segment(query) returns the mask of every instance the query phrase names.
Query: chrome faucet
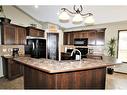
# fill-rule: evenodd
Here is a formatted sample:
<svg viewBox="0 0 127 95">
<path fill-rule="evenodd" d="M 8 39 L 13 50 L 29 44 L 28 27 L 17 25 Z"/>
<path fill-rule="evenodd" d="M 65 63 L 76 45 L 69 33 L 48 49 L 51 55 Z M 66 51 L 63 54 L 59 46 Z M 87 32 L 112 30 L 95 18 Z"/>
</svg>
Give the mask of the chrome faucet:
<svg viewBox="0 0 127 95">
<path fill-rule="evenodd" d="M 75 60 L 81 60 L 81 52 L 77 49 L 73 49 L 72 53 L 71 51 L 71 56 L 73 56 L 73 53 L 77 51 L 78 51 L 80 55 L 78 56 L 79 57 L 75 56 Z"/>
</svg>

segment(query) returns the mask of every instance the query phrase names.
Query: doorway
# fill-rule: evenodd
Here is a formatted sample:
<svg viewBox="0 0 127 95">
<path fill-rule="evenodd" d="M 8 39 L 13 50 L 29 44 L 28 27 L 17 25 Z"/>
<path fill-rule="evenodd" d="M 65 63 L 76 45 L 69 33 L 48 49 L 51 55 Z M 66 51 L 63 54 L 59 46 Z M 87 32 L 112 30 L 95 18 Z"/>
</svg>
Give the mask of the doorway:
<svg viewBox="0 0 127 95">
<path fill-rule="evenodd" d="M 58 60 L 59 58 L 59 34 L 57 33 L 47 33 L 47 49 L 48 59 Z"/>
</svg>

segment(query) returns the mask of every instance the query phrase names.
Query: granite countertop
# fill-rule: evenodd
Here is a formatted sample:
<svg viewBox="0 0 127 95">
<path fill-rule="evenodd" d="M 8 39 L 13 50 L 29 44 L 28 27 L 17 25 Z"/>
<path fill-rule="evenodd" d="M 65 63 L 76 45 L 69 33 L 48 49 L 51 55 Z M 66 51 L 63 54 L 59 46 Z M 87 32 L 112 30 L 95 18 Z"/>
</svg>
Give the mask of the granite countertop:
<svg viewBox="0 0 127 95">
<path fill-rule="evenodd" d="M 69 60 L 58 61 L 49 59 L 45 59 L 43 58 L 37 59 L 29 57 L 16 57 L 18 58 L 14 58 L 14 60 L 20 62 L 21 64 L 29 66 L 36 69 L 50 73 L 56 73 L 67 72 L 72 71 L 83 70 L 92 69 L 104 67 L 111 66 L 118 64 L 121 64 L 122 62 L 118 60 L 109 58 L 108 56 L 108 58 L 104 58 L 104 60 L 87 59 L 82 59 L 81 61 Z"/>
</svg>

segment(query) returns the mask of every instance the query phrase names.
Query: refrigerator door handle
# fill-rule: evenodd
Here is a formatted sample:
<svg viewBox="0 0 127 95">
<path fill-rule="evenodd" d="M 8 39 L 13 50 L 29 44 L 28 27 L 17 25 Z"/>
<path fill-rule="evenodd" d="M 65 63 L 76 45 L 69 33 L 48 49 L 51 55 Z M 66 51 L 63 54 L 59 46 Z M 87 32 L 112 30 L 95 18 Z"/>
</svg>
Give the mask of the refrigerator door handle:
<svg viewBox="0 0 127 95">
<path fill-rule="evenodd" d="M 35 49 L 35 45 L 33 41 L 32 45 L 33 51 Z"/>
</svg>

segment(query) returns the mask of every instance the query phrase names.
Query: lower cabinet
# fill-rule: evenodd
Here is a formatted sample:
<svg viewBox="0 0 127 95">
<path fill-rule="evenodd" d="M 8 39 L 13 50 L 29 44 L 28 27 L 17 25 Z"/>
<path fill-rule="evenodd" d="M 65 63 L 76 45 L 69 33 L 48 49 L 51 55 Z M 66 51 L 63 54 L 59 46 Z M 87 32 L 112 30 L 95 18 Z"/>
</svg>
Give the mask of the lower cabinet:
<svg viewBox="0 0 127 95">
<path fill-rule="evenodd" d="M 3 56 L 3 72 L 5 77 L 10 80 L 17 78 L 23 75 L 23 65 L 22 65 L 18 62 L 13 60 L 13 58 L 4 58 Z"/>
</svg>

